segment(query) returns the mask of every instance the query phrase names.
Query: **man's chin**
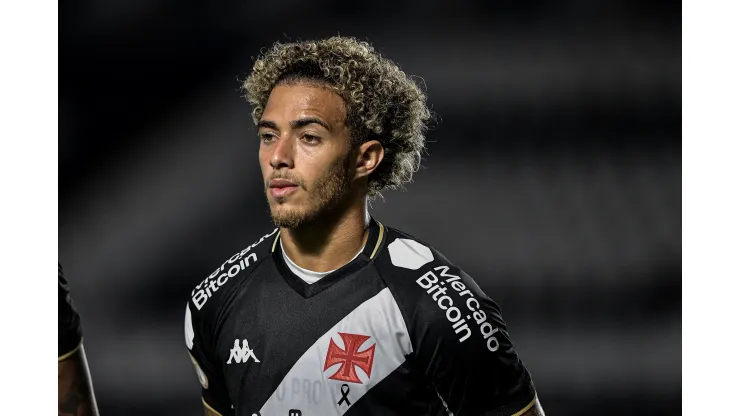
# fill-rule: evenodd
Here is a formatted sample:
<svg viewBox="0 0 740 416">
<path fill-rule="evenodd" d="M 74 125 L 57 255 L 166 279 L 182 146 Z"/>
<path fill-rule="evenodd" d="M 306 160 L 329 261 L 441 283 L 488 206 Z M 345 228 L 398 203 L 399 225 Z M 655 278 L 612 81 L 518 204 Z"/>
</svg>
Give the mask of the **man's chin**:
<svg viewBox="0 0 740 416">
<path fill-rule="evenodd" d="M 299 227 L 309 222 L 306 213 L 298 210 L 288 208 L 284 206 L 278 207 L 271 207 L 271 215 L 273 223 L 278 227 L 283 228 L 288 228 L 290 229 Z"/>
</svg>

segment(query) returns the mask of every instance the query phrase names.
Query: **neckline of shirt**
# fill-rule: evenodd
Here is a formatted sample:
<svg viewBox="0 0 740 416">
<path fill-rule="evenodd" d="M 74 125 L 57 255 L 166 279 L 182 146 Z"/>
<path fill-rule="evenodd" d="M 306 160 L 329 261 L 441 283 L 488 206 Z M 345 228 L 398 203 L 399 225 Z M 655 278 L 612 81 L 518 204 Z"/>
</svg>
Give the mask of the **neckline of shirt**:
<svg viewBox="0 0 740 416">
<path fill-rule="evenodd" d="M 343 265 L 336 269 L 324 272 L 318 272 L 306 269 L 299 266 L 288 257 L 285 250 L 281 238 L 280 243 L 282 255 L 285 262 L 288 267 L 295 275 L 308 284 L 312 284 L 318 281 L 322 278 L 332 273 L 342 267 L 345 265 Z M 345 264 L 348 264 L 355 260 L 364 250 L 364 244 L 355 256 Z"/>
</svg>

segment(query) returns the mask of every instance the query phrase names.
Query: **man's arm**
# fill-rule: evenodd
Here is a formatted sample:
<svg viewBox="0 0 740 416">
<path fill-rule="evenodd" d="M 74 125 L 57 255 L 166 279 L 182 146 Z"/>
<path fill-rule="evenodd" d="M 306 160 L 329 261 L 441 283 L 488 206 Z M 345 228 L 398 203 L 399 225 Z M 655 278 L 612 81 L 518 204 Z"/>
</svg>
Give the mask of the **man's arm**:
<svg viewBox="0 0 740 416">
<path fill-rule="evenodd" d="M 59 416 L 97 416 L 98 412 L 86 357 L 82 343 L 79 348 L 71 352 L 66 356 L 60 357 L 58 363 L 58 412 Z"/>
<path fill-rule="evenodd" d="M 436 390 L 449 412 L 482 416 L 539 416 L 544 414 L 538 401 L 535 388 L 530 375 L 515 350 L 499 307 L 493 302 L 465 272 L 451 265 L 442 263 L 416 278 L 416 284 L 425 290 L 421 299 L 415 303 L 413 335 L 416 362 L 421 373 Z"/>
<path fill-rule="evenodd" d="M 535 397 L 534 401 L 531 408 L 530 408 L 520 415 L 516 414 L 513 416 L 545 416 L 544 410 L 542 408 L 537 397 Z"/>
<path fill-rule="evenodd" d="M 82 341 L 82 333 L 79 315 L 74 306 L 60 262 L 58 268 L 58 416 L 67 415 L 98 415 L 97 407 L 94 396 L 88 365 Z"/>
<path fill-rule="evenodd" d="M 214 355 L 208 353 L 209 349 L 204 347 L 208 344 L 203 338 L 203 322 L 200 320 L 201 316 L 192 314 L 189 302 L 185 314 L 185 339 L 189 355 L 202 388 L 201 398 L 205 416 L 230 416 L 234 414 L 226 387 L 225 379 L 215 363 Z"/>
<path fill-rule="evenodd" d="M 205 413 L 205 416 L 223 416 L 223 415 L 215 410 L 203 400 L 204 409 Z"/>
</svg>

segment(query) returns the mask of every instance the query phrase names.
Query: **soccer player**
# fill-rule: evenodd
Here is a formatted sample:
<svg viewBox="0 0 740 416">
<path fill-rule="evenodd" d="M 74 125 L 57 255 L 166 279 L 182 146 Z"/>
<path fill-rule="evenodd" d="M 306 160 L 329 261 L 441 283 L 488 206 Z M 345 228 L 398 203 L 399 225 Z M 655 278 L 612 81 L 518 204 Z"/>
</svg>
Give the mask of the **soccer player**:
<svg viewBox="0 0 740 416">
<path fill-rule="evenodd" d="M 79 315 L 74 307 L 64 275 L 60 262 L 58 266 L 58 279 L 59 285 L 58 298 L 58 416 L 82 416 L 99 415 L 93 391 L 91 379 L 82 341 L 82 334 Z"/>
<path fill-rule="evenodd" d="M 425 95 L 406 74 L 364 42 L 343 36 L 321 40 L 275 45 L 258 59 L 243 86 L 259 131 L 259 159 L 271 215 L 277 228 L 227 259 L 192 290 L 185 317 L 186 344 L 202 387 L 202 398 L 206 415 L 311 416 L 344 415 L 543 415 L 530 374 L 516 354 L 498 307 L 479 287 L 471 277 L 427 243 L 384 224 L 369 215 L 368 201 L 381 191 L 407 183 L 419 165 L 429 116 Z"/>
</svg>

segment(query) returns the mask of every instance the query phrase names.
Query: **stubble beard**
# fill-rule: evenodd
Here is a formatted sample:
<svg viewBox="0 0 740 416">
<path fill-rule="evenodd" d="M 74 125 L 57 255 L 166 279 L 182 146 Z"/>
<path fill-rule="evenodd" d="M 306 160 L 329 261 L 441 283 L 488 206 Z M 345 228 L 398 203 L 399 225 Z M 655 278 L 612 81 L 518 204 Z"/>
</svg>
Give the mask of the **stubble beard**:
<svg viewBox="0 0 740 416">
<path fill-rule="evenodd" d="M 290 229 L 294 229 L 313 224 L 335 211 L 348 197 L 351 182 L 348 163 L 349 157 L 332 165 L 314 184 L 312 193 L 309 197 L 308 207 L 294 208 L 280 207 L 274 210 L 271 205 L 271 215 L 273 222 L 277 227 Z M 276 203 L 279 207 L 282 198 L 277 198 Z"/>
</svg>

